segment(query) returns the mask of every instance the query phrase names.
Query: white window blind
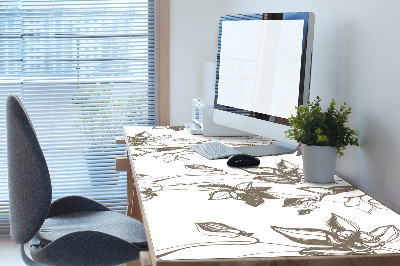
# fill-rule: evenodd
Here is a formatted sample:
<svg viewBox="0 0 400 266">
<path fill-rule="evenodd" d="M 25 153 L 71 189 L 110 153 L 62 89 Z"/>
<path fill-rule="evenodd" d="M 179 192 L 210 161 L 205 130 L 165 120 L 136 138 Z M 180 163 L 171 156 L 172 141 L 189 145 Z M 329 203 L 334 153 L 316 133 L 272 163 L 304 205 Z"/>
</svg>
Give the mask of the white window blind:
<svg viewBox="0 0 400 266">
<path fill-rule="evenodd" d="M 0 2 L 0 159 L 0 236 L 9 234 L 5 118 L 5 101 L 8 93 L 15 93 L 21 98 L 32 120 L 49 167 L 53 188 L 53 199 L 72 194 L 85 196 L 96 200 L 117 211 L 126 211 L 126 172 L 116 172 L 114 163 L 115 155 L 125 155 L 125 146 L 114 144 L 116 136 L 122 135 L 122 125 L 154 125 L 158 124 L 157 103 L 157 25 L 155 0 L 100 0 L 92 1 L 70 0 L 10 0 Z"/>
</svg>

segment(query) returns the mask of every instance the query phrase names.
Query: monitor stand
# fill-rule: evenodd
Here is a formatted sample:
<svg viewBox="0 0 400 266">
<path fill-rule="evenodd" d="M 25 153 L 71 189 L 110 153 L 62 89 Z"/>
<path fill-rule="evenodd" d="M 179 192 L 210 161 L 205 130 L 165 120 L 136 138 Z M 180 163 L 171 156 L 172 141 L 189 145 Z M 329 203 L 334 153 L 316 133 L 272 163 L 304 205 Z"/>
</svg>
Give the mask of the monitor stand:
<svg viewBox="0 0 400 266">
<path fill-rule="evenodd" d="M 240 152 L 250 155 L 258 157 L 259 156 L 270 156 L 277 155 L 295 153 L 293 152 L 297 151 L 297 146 L 292 145 L 277 141 L 275 141 L 275 142 L 269 145 L 244 146 L 242 147 L 234 147 L 234 149 Z"/>
</svg>

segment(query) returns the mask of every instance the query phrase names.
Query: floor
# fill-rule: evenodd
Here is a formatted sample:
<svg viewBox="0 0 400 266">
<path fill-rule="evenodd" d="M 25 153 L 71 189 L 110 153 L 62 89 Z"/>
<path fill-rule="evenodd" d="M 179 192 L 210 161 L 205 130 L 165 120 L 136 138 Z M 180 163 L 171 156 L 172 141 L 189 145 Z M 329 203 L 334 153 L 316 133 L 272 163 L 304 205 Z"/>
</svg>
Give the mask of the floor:
<svg viewBox="0 0 400 266">
<path fill-rule="evenodd" d="M 20 246 L 12 242 L 11 238 L 9 237 L 0 237 L 0 266 L 21 266 L 25 265 L 21 258 L 20 253 Z"/>
<path fill-rule="evenodd" d="M 0 266 L 24 266 L 25 264 L 22 260 L 20 253 L 20 246 L 16 244 L 12 241 L 10 237 L 0 237 Z M 140 264 L 138 260 L 126 264 L 126 266 L 140 266 Z M 25 246 L 25 253 L 29 255 L 29 250 L 26 244 Z"/>
</svg>

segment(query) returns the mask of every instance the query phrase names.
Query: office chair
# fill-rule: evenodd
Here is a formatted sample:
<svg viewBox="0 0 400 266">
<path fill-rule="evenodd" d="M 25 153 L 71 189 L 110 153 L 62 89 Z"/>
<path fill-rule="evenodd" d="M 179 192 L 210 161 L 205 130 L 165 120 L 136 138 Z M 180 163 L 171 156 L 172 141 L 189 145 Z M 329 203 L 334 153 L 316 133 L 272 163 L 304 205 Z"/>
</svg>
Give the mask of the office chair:
<svg viewBox="0 0 400 266">
<path fill-rule="evenodd" d="M 134 219 L 112 211 L 106 207 L 90 199 L 78 196 L 68 196 L 57 200 L 51 203 L 52 195 L 52 187 L 48 168 L 34 129 L 27 113 L 18 97 L 14 95 L 10 95 L 7 100 L 6 108 L 7 116 L 7 146 L 9 193 L 10 229 L 11 239 L 20 246 L 22 258 L 27 265 L 114 265 L 137 259 L 140 251 L 147 250 L 147 244 L 144 227 L 142 223 Z M 25 253 L 23 245 L 30 241 L 30 252 L 34 262 Z"/>
</svg>

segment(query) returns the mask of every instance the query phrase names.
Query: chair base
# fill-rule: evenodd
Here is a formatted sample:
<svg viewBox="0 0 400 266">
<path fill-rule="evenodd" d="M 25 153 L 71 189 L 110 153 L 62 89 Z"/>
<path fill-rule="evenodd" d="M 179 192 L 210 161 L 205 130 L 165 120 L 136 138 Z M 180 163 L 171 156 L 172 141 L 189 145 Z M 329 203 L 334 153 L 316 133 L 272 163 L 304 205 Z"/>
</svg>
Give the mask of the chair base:
<svg viewBox="0 0 400 266">
<path fill-rule="evenodd" d="M 23 261 L 26 265 L 35 266 L 43 266 L 41 265 L 45 266 L 45 264 L 42 264 L 34 261 L 26 255 L 24 247 L 25 246 L 24 244 L 20 244 L 20 253 Z"/>
</svg>

